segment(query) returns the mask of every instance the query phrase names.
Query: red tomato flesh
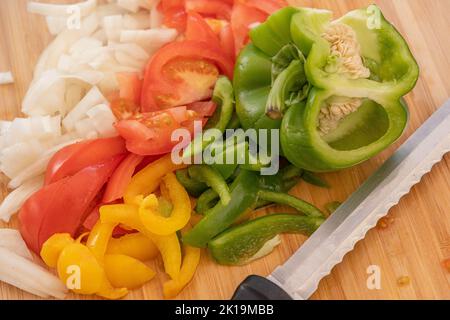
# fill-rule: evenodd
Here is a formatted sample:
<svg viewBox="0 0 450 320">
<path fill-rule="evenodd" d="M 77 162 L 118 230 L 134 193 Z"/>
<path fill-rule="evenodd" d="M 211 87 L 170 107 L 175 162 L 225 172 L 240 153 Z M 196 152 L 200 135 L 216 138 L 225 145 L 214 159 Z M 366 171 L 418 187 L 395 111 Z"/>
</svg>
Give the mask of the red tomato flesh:
<svg viewBox="0 0 450 320">
<path fill-rule="evenodd" d="M 48 185 L 54 182 L 75 174 L 85 168 L 105 161 L 119 155 L 125 155 L 127 152 L 125 145 L 125 141 L 120 137 L 116 137 L 110 138 L 92 140 L 69 146 L 62 149 L 52 157 L 47 168 L 45 180 L 45 185 Z"/>
<path fill-rule="evenodd" d="M 22 235 L 29 248 L 36 253 L 39 254 L 42 245 L 48 238 L 57 233 L 69 233 L 74 237 L 85 219 L 91 204 L 123 158 L 123 156 L 117 156 L 102 163 L 87 167 L 83 169 L 74 175 L 66 177 L 44 187 L 29 198 L 22 207 L 19 213 L 20 229 Z"/>
</svg>

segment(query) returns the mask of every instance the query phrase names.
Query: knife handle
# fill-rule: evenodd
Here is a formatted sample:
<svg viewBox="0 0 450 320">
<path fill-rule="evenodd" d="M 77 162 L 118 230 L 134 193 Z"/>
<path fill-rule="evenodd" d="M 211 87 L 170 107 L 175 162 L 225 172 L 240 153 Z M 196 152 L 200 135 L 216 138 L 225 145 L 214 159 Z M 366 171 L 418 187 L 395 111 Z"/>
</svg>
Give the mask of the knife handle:
<svg viewBox="0 0 450 320">
<path fill-rule="evenodd" d="M 292 300 L 292 297 L 287 294 L 284 290 L 271 281 L 263 277 L 252 275 L 246 278 L 239 286 L 236 290 L 231 300 Z"/>
</svg>

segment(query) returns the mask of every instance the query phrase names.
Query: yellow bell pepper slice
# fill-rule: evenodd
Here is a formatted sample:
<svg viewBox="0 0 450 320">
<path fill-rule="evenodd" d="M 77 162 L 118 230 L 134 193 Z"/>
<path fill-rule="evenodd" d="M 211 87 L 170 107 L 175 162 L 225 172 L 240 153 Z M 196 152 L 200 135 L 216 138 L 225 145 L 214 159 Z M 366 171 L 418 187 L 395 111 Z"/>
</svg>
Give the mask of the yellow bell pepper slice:
<svg viewBox="0 0 450 320">
<path fill-rule="evenodd" d="M 178 277 L 172 279 L 164 283 L 163 288 L 164 296 L 166 299 L 170 299 L 175 298 L 192 279 L 194 275 L 198 265 L 200 261 L 201 253 L 201 249 L 193 247 L 186 245 L 183 246 L 185 254 L 183 259 L 183 263 Z"/>
<path fill-rule="evenodd" d="M 48 239 L 43 245 L 41 250 L 40 255 L 42 259 L 46 265 L 52 268 L 56 268 L 57 266 L 58 259 L 63 249 L 69 245 L 74 243 L 74 241 L 70 234 L 65 233 L 63 234 L 55 234 Z"/>
<path fill-rule="evenodd" d="M 180 272 L 181 264 L 181 247 L 177 236 L 175 233 L 165 236 L 156 235 L 150 232 L 142 223 L 139 217 L 138 207 L 134 205 L 124 204 L 119 204 L 115 205 L 108 205 L 100 207 L 100 218 L 103 223 L 116 223 L 125 225 L 140 232 L 151 240 L 155 244 L 162 256 L 166 273 L 172 278 L 176 278 Z"/>
<path fill-rule="evenodd" d="M 139 288 L 155 276 L 155 272 L 141 261 L 125 255 L 115 254 L 107 254 L 104 258 L 104 266 L 107 277 L 113 286 L 119 288 L 124 287 L 130 289 Z"/>
<path fill-rule="evenodd" d="M 155 258 L 159 253 L 158 249 L 155 245 L 149 238 L 144 235 L 140 233 L 134 233 L 132 234 L 128 234 L 116 239 L 114 238 L 110 239 L 106 253 L 106 254 L 111 255 L 125 255 L 134 258 L 143 262 L 151 260 Z"/>
<path fill-rule="evenodd" d="M 86 245 L 93 253 L 99 261 L 103 261 L 104 256 L 107 250 L 108 244 L 112 236 L 114 229 L 118 224 L 112 223 L 103 223 L 99 220 L 96 224 L 91 231 L 87 240 Z"/>
<path fill-rule="evenodd" d="M 189 196 L 185 189 L 178 181 L 176 177 L 173 173 L 169 173 L 164 177 L 161 185 L 165 185 L 167 191 L 173 206 L 171 215 L 167 217 L 162 216 L 158 211 L 158 199 L 153 195 L 147 196 L 142 202 L 139 208 L 139 216 L 144 226 L 151 232 L 158 235 L 166 236 L 174 233 L 184 228 L 188 223 L 190 219 L 192 210 Z"/>
<path fill-rule="evenodd" d="M 124 194 L 124 202 L 127 204 L 134 204 L 139 205 L 140 201 L 135 198 L 142 199 L 142 197 L 150 194 L 157 190 L 162 178 L 167 174 L 186 167 L 186 165 L 177 165 L 172 162 L 171 154 L 169 154 L 152 163 L 139 172 L 133 177 Z"/>
<path fill-rule="evenodd" d="M 78 242 L 74 242 L 64 247 L 59 255 L 56 268 L 59 277 L 67 287 L 75 293 L 87 295 L 95 294 L 110 299 L 119 299 L 128 294 L 127 288 L 114 288 L 111 284 L 107 277 L 101 262 L 91 250 L 86 246 Z"/>
</svg>

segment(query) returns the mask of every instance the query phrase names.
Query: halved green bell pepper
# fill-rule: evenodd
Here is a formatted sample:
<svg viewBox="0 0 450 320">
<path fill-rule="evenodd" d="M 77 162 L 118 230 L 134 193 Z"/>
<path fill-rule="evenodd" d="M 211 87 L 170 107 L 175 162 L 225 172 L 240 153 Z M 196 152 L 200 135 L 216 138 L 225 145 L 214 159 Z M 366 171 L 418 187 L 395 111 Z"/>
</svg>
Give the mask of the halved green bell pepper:
<svg viewBox="0 0 450 320">
<path fill-rule="evenodd" d="M 294 42 L 304 54 L 308 57 L 305 66 L 305 71 L 309 80 L 313 86 L 323 89 L 337 90 L 343 96 L 379 97 L 379 99 L 388 100 L 398 99 L 410 91 L 414 87 L 419 75 L 419 68 L 405 40 L 390 22 L 386 20 L 379 8 L 372 4 L 371 9 L 360 9 L 352 11 L 332 22 L 332 11 L 302 8 L 293 17 L 291 23 L 291 36 Z M 349 27 L 346 37 L 355 33 L 364 65 L 370 70 L 370 78 L 350 79 L 342 74 L 330 72 L 327 68 L 332 60 L 331 45 L 323 36 L 327 29 L 340 24 L 344 27 L 337 30 L 337 34 L 342 33 Z M 370 25 L 374 19 L 378 19 L 378 25 Z"/>
<path fill-rule="evenodd" d="M 276 129 L 281 127 L 281 152 L 294 165 L 315 172 L 336 170 L 350 167 L 368 159 L 385 149 L 398 139 L 407 125 L 408 111 L 401 98 L 414 87 L 418 77 L 418 66 L 405 41 L 397 31 L 384 17 L 375 5 L 370 10 L 362 9 L 350 12 L 338 20 L 332 21 L 332 12 L 325 10 L 298 8 L 281 10 L 251 32 L 252 43 L 241 52 L 236 68 L 234 81 L 237 113 L 244 128 L 261 128 Z M 282 102 L 284 98 L 268 100 L 275 87 L 288 88 L 292 77 L 285 77 L 283 85 L 273 83 L 274 57 L 287 46 L 294 46 L 302 51 L 306 59 L 304 70 L 307 79 L 312 88 L 305 103 L 298 101 L 285 107 Z M 271 119 L 270 101 L 277 101 L 279 114 L 284 115 L 282 121 Z"/>
</svg>

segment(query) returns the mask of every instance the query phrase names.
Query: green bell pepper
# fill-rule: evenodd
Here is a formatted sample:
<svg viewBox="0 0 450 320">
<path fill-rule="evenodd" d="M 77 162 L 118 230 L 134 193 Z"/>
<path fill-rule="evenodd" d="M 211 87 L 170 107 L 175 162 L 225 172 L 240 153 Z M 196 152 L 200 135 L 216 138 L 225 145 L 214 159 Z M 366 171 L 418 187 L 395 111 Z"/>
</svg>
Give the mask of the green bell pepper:
<svg viewBox="0 0 450 320">
<path fill-rule="evenodd" d="M 218 106 L 216 110 L 205 126 L 203 130 L 215 129 L 223 134 L 228 127 L 234 115 L 234 93 L 232 84 L 228 78 L 222 75 L 217 81 L 214 90 L 212 99 Z M 208 139 L 203 135 L 199 135 L 185 148 L 185 152 L 183 154 L 183 158 L 189 158 L 202 152 L 209 145 L 214 142 L 214 138 Z M 231 125 L 236 125 L 236 118 L 233 122 Z"/>
<path fill-rule="evenodd" d="M 236 110 L 243 128 L 274 129 L 280 128 L 281 152 L 292 164 L 313 172 L 332 171 L 349 167 L 368 159 L 385 149 L 399 138 L 407 125 L 408 111 L 401 98 L 412 89 L 417 81 L 419 70 L 406 42 L 393 26 L 387 21 L 376 6 L 372 6 L 370 11 L 365 9 L 355 10 L 333 22 L 331 11 L 303 8 L 287 8 L 279 11 L 251 32 L 252 43 L 243 50 L 237 60 L 234 82 L 236 98 Z M 307 82 L 303 84 L 303 89 L 297 84 L 293 85 L 293 79 L 304 80 L 299 65 L 294 58 L 280 73 L 275 57 L 285 56 L 284 51 L 295 46 L 307 57 L 304 66 Z M 301 99 L 308 93 L 306 102 Z M 300 99 L 289 99 L 295 95 Z M 277 71 L 279 77 L 273 77 Z"/>
<path fill-rule="evenodd" d="M 260 201 L 273 202 L 285 205 L 289 205 L 308 216 L 315 218 L 322 218 L 323 214 L 320 210 L 304 201 L 291 196 L 285 193 L 297 182 L 297 177 L 290 177 L 286 178 L 286 171 L 282 170 L 277 175 L 271 176 L 260 176 L 256 171 L 240 170 L 240 172 L 230 187 L 231 193 L 231 201 L 225 206 L 220 201 L 212 208 L 204 213 L 204 218 L 193 227 L 183 238 L 183 242 L 189 245 L 197 247 L 206 247 L 213 238 L 237 222 L 246 218 L 249 213 L 259 205 L 261 205 Z"/>
<path fill-rule="evenodd" d="M 273 248 L 269 241 L 281 233 L 299 233 L 307 235 L 311 235 L 321 224 L 324 220 L 323 217 L 310 217 L 293 214 L 274 214 L 255 219 L 229 229 L 217 236 L 208 244 L 208 248 L 212 256 L 218 263 L 226 265 L 241 265 L 263 256 L 271 252 Z"/>
</svg>

